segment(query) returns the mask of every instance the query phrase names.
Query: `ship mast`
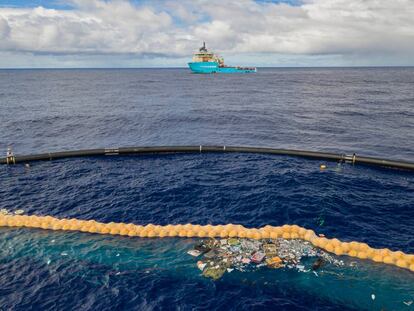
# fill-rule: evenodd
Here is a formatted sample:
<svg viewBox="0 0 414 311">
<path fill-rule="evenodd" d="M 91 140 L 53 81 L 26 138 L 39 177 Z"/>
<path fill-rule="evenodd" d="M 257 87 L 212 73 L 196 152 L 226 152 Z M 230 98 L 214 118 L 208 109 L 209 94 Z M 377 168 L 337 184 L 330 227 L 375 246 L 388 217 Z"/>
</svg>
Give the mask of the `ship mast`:
<svg viewBox="0 0 414 311">
<path fill-rule="evenodd" d="M 206 45 L 205 47 L 205 43 L 203 40 L 203 46 L 198 50 L 201 52 L 207 52 Z"/>
</svg>

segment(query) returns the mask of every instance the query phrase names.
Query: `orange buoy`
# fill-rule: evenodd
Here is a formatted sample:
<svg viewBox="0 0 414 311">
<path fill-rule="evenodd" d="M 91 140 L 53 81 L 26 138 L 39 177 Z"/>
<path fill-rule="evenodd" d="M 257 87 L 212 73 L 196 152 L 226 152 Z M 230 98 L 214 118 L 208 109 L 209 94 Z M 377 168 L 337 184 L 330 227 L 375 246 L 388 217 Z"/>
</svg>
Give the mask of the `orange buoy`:
<svg viewBox="0 0 414 311">
<path fill-rule="evenodd" d="M 335 248 L 331 242 L 329 242 L 325 245 L 324 249 L 327 251 L 332 253 L 332 251 L 333 253 Z"/>
<path fill-rule="evenodd" d="M 407 262 L 403 259 L 401 259 L 401 258 L 396 261 L 396 266 L 400 267 L 401 268 L 407 268 L 408 266 Z"/>
<path fill-rule="evenodd" d="M 340 256 L 344 254 L 344 251 L 341 246 L 336 246 L 334 250 L 334 253 L 338 256 Z"/>
<path fill-rule="evenodd" d="M 358 254 L 356 250 L 352 249 L 349 251 L 348 250 L 348 255 L 352 257 L 357 257 L 357 253 Z"/>
<path fill-rule="evenodd" d="M 357 257 L 361 259 L 367 259 L 367 257 L 368 257 L 366 252 L 362 251 L 360 251 L 359 253 L 358 251 Z"/>
</svg>

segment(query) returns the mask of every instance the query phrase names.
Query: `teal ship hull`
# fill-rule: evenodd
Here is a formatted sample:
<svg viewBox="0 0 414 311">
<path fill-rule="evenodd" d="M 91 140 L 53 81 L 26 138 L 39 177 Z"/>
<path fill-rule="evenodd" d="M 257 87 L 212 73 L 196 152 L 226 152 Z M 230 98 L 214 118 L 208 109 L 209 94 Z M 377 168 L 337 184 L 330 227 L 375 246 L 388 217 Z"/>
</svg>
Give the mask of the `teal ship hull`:
<svg viewBox="0 0 414 311">
<path fill-rule="evenodd" d="M 228 66 L 219 66 L 219 62 L 191 62 L 187 64 L 189 65 L 189 67 L 193 73 L 252 73 L 257 72 L 257 68 L 232 67 Z"/>
</svg>

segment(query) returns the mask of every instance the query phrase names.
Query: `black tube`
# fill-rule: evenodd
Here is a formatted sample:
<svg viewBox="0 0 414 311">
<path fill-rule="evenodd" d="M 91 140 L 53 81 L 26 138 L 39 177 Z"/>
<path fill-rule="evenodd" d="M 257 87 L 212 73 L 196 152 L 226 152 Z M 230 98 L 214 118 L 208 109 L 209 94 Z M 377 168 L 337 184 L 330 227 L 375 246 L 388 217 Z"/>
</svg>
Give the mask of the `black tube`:
<svg viewBox="0 0 414 311">
<path fill-rule="evenodd" d="M 240 153 L 257 153 L 294 156 L 333 161 L 345 161 L 370 165 L 414 171 L 414 163 L 410 162 L 391 160 L 378 158 L 358 156 L 354 154 L 350 155 L 322 152 L 299 150 L 281 149 L 257 147 L 221 146 L 152 146 L 148 147 L 127 147 L 121 148 L 77 150 L 71 151 L 55 152 L 30 155 L 19 155 L 7 158 L 0 158 L 0 164 L 29 162 L 34 161 L 58 159 L 72 157 L 97 156 L 112 155 L 129 155 L 171 153 L 207 153 L 216 152 L 223 153 L 227 152 Z"/>
</svg>

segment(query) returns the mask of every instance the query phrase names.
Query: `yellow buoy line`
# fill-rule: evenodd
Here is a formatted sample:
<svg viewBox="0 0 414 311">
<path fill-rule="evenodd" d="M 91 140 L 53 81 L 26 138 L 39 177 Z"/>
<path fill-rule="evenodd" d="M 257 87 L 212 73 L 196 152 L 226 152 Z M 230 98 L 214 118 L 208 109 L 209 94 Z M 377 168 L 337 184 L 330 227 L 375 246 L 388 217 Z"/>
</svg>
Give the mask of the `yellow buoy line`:
<svg viewBox="0 0 414 311">
<path fill-rule="evenodd" d="M 401 251 L 392 251 L 386 248 L 382 249 L 371 248 L 368 244 L 354 241 L 350 242 L 342 242 L 336 238 L 330 239 L 319 236 L 312 230 L 295 225 L 272 226 L 268 225 L 261 228 L 246 228 L 241 225 L 230 224 L 224 225 L 202 225 L 192 224 L 164 225 L 166 226 L 150 224 L 144 226 L 140 225 L 121 223 L 102 223 L 94 220 L 64 219 L 59 219 L 51 216 L 21 215 L 8 215 L 0 214 L 0 227 L 19 227 L 36 228 L 49 230 L 72 231 L 79 231 L 100 234 L 104 234 L 146 238 L 183 237 L 197 237 L 204 238 L 208 237 L 213 238 L 217 237 L 224 238 L 232 237 L 256 239 L 274 239 L 278 238 L 291 239 L 300 239 L 308 241 L 316 247 L 337 255 L 345 255 L 362 259 L 368 259 L 378 262 L 396 266 L 414 271 L 414 254 L 406 254 Z"/>
</svg>

